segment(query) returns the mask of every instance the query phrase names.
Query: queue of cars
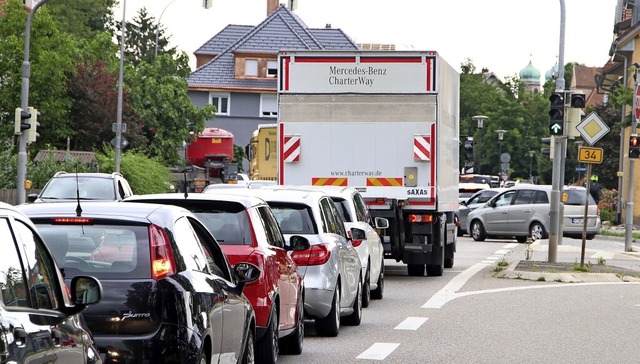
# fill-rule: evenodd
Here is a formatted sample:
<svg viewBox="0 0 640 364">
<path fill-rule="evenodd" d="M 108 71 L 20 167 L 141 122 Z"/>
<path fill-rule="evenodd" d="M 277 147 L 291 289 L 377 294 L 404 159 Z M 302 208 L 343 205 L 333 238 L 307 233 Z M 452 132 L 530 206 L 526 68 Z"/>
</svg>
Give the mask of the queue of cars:
<svg viewBox="0 0 640 364">
<path fill-rule="evenodd" d="M 384 287 L 384 266 L 381 240 L 375 229 L 388 228 L 386 219 L 372 219 L 359 193 L 354 189 L 320 189 L 307 186 L 252 186 L 248 183 L 244 188 L 208 189 L 206 193 L 127 196 L 118 193 L 117 175 L 69 176 L 61 173 L 54 178 L 69 182 L 60 198 L 49 192 L 35 197 L 31 201 L 59 203 L 32 203 L 14 208 L 42 235 L 41 244 L 46 244 L 58 266 L 52 269 L 59 274 L 60 287 L 71 286 L 76 311 L 65 311 L 84 332 L 85 357 L 78 362 L 254 363 L 276 363 L 280 353 L 301 354 L 304 342 L 304 320 L 314 320 L 318 336 L 337 336 L 342 324 L 359 325 L 370 298 L 382 299 Z M 86 195 L 96 184 L 80 182 L 93 177 L 111 180 L 109 198 Z M 82 287 L 94 287 L 97 292 L 91 299 L 78 300 Z"/>
</svg>

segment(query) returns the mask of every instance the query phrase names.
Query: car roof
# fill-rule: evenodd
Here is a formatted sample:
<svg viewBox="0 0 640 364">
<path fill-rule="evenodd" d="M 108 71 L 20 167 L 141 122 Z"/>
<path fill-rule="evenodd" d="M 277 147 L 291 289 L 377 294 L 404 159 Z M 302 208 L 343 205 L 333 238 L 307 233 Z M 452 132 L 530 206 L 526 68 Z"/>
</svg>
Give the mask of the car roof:
<svg viewBox="0 0 640 364">
<path fill-rule="evenodd" d="M 80 203 L 82 217 L 103 217 L 113 219 L 115 216 L 127 220 L 148 221 L 150 215 L 158 212 L 170 214 L 182 214 L 179 210 L 188 211 L 177 206 L 145 203 L 140 203 L 123 205 L 121 202 L 112 202 L 108 201 L 92 202 L 86 201 Z M 55 215 L 63 217 L 73 217 L 78 216 L 76 210 L 78 206 L 78 202 L 60 202 L 53 204 L 44 203 L 36 204 L 27 204 L 19 205 L 18 209 L 26 215 L 32 218 L 37 217 L 42 217 Z"/>
<path fill-rule="evenodd" d="M 90 172 L 82 172 L 76 173 L 72 172 L 68 172 L 60 171 L 62 172 L 58 172 L 51 178 L 75 178 L 76 176 L 80 177 L 84 177 L 107 178 L 112 178 L 116 175 L 120 174 L 112 173 Z"/>
<path fill-rule="evenodd" d="M 322 191 L 310 190 L 292 186 L 265 186 L 255 189 L 235 189 L 225 190 L 225 193 L 228 193 L 259 197 L 268 202 L 286 202 L 305 203 L 310 206 L 314 207 L 322 197 L 328 196 L 329 195 Z M 214 193 L 209 191 L 208 191 L 204 193 Z"/>
<path fill-rule="evenodd" d="M 140 202 L 158 200 L 180 200 L 203 201 L 214 201 L 235 202 L 241 204 L 246 208 L 262 205 L 266 205 L 266 202 L 262 199 L 256 196 L 239 194 L 229 194 L 228 190 L 222 191 L 210 190 L 205 193 L 190 193 L 185 197 L 185 193 L 165 193 L 153 194 L 137 195 L 131 196 L 125 199 L 124 202 Z M 246 187 L 243 191 L 247 191 Z"/>
<path fill-rule="evenodd" d="M 302 185 L 298 186 L 297 184 L 293 186 L 287 186 L 294 189 L 304 189 L 314 191 L 322 191 L 330 196 L 335 197 L 350 198 L 353 194 L 358 193 L 357 189 L 353 187 L 349 186 L 324 186 Z M 267 186 L 270 188 L 272 186 Z"/>
</svg>

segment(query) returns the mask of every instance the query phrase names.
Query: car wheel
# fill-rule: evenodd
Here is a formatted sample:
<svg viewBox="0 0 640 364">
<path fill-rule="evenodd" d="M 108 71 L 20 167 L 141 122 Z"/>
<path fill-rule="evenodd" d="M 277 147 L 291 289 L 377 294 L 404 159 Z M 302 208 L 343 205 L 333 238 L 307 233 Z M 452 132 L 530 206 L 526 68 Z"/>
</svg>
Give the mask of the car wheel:
<svg viewBox="0 0 640 364">
<path fill-rule="evenodd" d="M 286 351 L 287 354 L 297 355 L 301 354 L 303 350 L 304 338 L 304 302 L 301 294 L 297 309 L 297 320 L 296 327 L 293 333 L 281 339 L 282 347 L 283 351 Z"/>
<path fill-rule="evenodd" d="M 336 285 L 336 288 L 334 293 L 332 306 L 330 312 L 326 317 L 322 318 L 315 319 L 316 331 L 320 336 L 329 336 L 334 337 L 338 335 L 340 324 L 340 282 L 338 281 Z"/>
<path fill-rule="evenodd" d="M 200 352 L 197 363 L 200 364 L 208 364 L 209 362 L 209 361 L 206 356 L 206 354 L 203 347 Z"/>
<path fill-rule="evenodd" d="M 279 352 L 278 329 L 278 318 L 275 303 L 274 301 L 272 306 L 268 325 L 264 336 L 258 342 L 256 350 L 256 356 L 260 363 L 276 364 Z"/>
<path fill-rule="evenodd" d="M 346 317 L 345 324 L 356 326 L 360 325 L 362 317 L 362 309 L 363 293 L 360 285 L 358 285 L 356 296 L 353 305 L 353 313 Z"/>
<path fill-rule="evenodd" d="M 587 234 L 586 236 L 586 240 L 593 240 L 595 238 L 595 234 Z"/>
<path fill-rule="evenodd" d="M 255 363 L 254 340 L 254 335 L 253 330 L 249 329 L 244 350 L 243 358 L 242 360 L 242 364 L 253 364 Z"/>
<path fill-rule="evenodd" d="M 528 238 L 527 236 L 517 236 L 516 239 L 518 243 L 526 243 L 526 242 Z"/>
<path fill-rule="evenodd" d="M 425 265 L 423 264 L 407 264 L 407 269 L 409 276 L 424 276 L 425 269 Z"/>
<path fill-rule="evenodd" d="M 368 267 L 365 277 L 364 281 L 362 285 L 362 307 L 365 308 L 369 306 L 370 302 L 371 295 L 370 286 L 370 270 Z M 370 263 L 369 266 L 370 268 Z"/>
<path fill-rule="evenodd" d="M 545 229 L 543 225 L 537 222 L 534 222 L 530 227 L 530 235 L 533 241 L 538 241 L 536 240 L 544 239 L 547 237 Z"/>
<path fill-rule="evenodd" d="M 377 287 L 375 290 L 371 291 L 371 298 L 374 299 L 381 299 L 383 298 L 384 290 L 384 261 L 382 261 L 381 264 L 380 274 L 379 274 L 377 282 Z"/>
<path fill-rule="evenodd" d="M 474 220 L 471 224 L 470 228 L 471 230 L 471 234 L 475 242 L 476 241 L 484 241 L 486 238 L 486 233 L 484 228 L 481 222 L 477 220 Z"/>
</svg>

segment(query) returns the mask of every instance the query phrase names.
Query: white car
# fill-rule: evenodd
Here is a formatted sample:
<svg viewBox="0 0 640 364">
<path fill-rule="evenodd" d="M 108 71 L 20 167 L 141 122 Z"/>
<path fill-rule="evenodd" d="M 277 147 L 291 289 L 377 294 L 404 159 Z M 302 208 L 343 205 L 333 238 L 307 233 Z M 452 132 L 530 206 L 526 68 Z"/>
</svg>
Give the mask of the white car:
<svg viewBox="0 0 640 364">
<path fill-rule="evenodd" d="M 300 189 L 283 186 L 250 189 L 226 189 L 224 193 L 261 197 L 269 204 L 284 236 L 288 241 L 294 234 L 308 239 L 311 246 L 309 250 L 295 251 L 290 253 L 304 282 L 305 297 L 304 302 L 305 317 L 314 319 L 316 332 L 322 336 L 338 336 L 342 318 L 348 324 L 359 325 L 362 317 L 362 268 L 358 253 L 352 244 L 352 239 L 363 240 L 366 234 L 362 229 L 350 228 L 351 238 L 333 201 L 325 192 Z"/>
<path fill-rule="evenodd" d="M 352 240 L 352 244 L 356 247 L 361 260 L 364 280 L 363 285 L 363 307 L 368 307 L 370 298 L 382 300 L 384 292 L 384 250 L 381 239 L 376 230 L 390 227 L 387 219 L 380 217 L 373 219 L 360 193 L 354 187 L 324 186 L 305 186 L 301 188 L 308 188 L 314 190 L 320 190 L 328 194 L 335 203 L 348 231 L 353 227 L 364 230 L 366 234 L 366 241 L 360 241 Z"/>
</svg>

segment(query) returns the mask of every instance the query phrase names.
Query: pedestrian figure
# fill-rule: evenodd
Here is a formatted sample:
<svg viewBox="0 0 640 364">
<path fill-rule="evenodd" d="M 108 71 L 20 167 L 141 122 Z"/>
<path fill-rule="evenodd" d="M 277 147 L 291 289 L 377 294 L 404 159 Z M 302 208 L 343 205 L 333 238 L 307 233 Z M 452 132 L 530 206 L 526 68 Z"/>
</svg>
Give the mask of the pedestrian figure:
<svg viewBox="0 0 640 364">
<path fill-rule="evenodd" d="M 598 204 L 601 197 L 601 193 L 602 187 L 598 181 L 598 176 L 594 174 L 594 175 L 591 176 L 590 193 L 594 200 L 595 200 L 596 204 Z"/>
</svg>

